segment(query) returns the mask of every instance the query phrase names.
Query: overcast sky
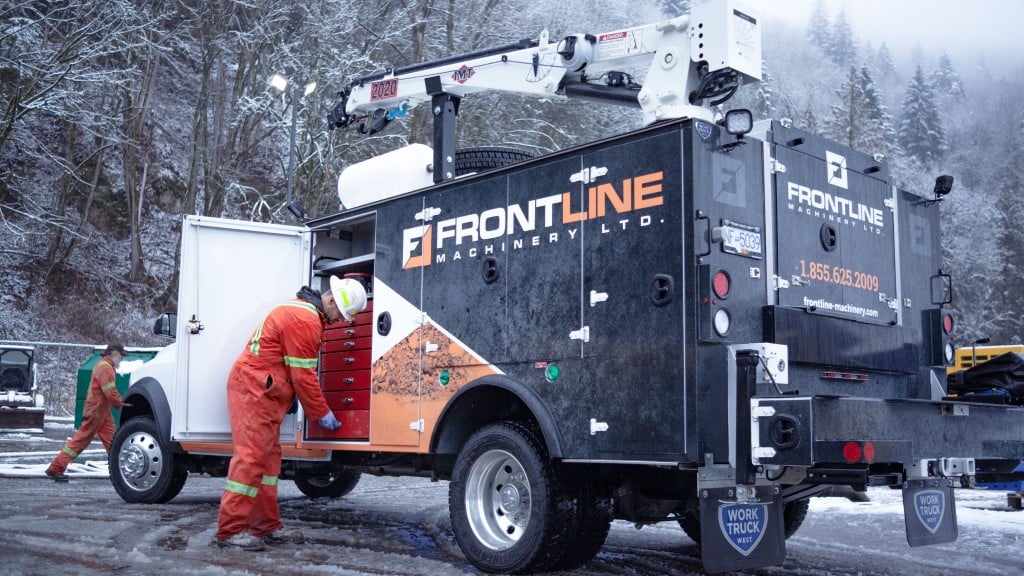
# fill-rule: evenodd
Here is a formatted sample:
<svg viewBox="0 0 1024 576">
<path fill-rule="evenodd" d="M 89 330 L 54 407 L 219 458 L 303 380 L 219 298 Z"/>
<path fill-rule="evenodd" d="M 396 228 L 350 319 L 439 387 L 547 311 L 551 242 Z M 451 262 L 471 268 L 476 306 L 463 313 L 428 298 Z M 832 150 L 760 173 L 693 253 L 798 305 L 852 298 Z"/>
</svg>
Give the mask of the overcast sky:
<svg viewBox="0 0 1024 576">
<path fill-rule="evenodd" d="M 822 0 L 827 19 L 832 23 L 842 10 L 859 41 L 869 40 L 876 50 L 884 40 L 890 48 L 908 56 L 918 41 L 927 55 L 939 55 L 944 49 L 954 61 L 954 65 L 973 63 L 982 53 L 988 62 L 1007 61 L 1019 66 L 1024 60 L 1024 5 L 1021 0 L 973 0 L 966 2 L 947 0 Z M 780 18 L 802 26 L 806 25 L 817 0 L 742 0 L 754 7 L 767 19 Z"/>
</svg>

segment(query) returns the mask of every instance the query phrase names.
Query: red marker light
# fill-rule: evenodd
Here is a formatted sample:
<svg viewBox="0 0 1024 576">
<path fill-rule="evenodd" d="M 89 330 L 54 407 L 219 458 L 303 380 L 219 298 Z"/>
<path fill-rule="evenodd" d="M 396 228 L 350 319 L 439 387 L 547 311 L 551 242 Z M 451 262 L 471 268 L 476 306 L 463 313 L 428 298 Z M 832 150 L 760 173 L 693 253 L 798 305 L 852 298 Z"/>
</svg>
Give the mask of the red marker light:
<svg viewBox="0 0 1024 576">
<path fill-rule="evenodd" d="M 858 443 L 850 441 L 846 443 L 843 448 L 843 457 L 849 462 L 857 462 L 861 459 L 862 453 L 861 447 Z"/>
<path fill-rule="evenodd" d="M 865 442 L 863 450 L 863 454 L 865 461 L 870 463 L 874 461 L 875 457 L 875 448 L 872 442 Z"/>
</svg>

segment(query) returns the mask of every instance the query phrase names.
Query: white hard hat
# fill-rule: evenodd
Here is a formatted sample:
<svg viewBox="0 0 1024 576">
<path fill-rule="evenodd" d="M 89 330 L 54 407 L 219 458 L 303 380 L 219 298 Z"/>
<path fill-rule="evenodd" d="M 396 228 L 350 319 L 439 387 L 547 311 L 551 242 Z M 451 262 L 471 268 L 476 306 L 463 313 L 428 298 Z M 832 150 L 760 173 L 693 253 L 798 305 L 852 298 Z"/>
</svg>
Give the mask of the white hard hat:
<svg viewBox="0 0 1024 576">
<path fill-rule="evenodd" d="M 367 296 L 366 291 L 360 282 L 349 278 L 342 279 L 332 275 L 329 280 L 331 293 L 335 300 L 339 309 L 346 320 L 352 321 L 355 315 L 365 309 L 367 304 Z"/>
</svg>

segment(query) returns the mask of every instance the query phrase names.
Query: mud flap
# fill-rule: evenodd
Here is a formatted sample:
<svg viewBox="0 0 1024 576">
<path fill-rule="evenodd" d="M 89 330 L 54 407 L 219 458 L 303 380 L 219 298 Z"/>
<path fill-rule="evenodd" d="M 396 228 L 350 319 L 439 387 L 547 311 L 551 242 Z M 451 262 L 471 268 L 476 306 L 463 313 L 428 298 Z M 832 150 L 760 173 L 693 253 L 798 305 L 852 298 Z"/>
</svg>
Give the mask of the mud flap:
<svg viewBox="0 0 1024 576">
<path fill-rule="evenodd" d="M 951 542 L 957 540 L 958 534 L 953 486 L 953 478 L 930 478 L 917 480 L 907 480 L 902 491 L 903 497 L 907 542 L 912 547 Z"/>
<path fill-rule="evenodd" d="M 786 556 L 783 517 L 783 504 L 777 487 L 758 487 L 758 490 L 771 490 L 766 495 L 740 503 L 736 501 L 734 488 L 705 489 L 701 490 L 701 551 L 704 569 L 710 573 L 715 573 L 782 564 Z"/>
</svg>

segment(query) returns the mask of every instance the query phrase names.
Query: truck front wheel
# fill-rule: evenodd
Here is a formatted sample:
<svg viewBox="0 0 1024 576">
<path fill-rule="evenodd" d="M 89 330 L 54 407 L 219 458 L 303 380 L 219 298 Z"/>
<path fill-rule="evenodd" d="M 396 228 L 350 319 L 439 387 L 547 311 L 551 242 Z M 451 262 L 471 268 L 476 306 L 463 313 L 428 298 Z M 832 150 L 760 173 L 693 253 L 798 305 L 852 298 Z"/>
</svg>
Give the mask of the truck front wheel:
<svg viewBox="0 0 1024 576">
<path fill-rule="evenodd" d="M 542 571 L 555 565 L 565 552 L 565 545 L 575 534 L 575 518 L 572 511 L 571 490 L 566 489 L 566 477 L 549 459 L 535 429 L 519 422 L 501 422 L 483 427 L 471 436 L 457 457 L 452 474 L 449 490 L 450 514 L 455 537 L 462 551 L 473 564 L 487 572 L 518 573 Z"/>
<path fill-rule="evenodd" d="M 108 467 L 112 484 L 123 500 L 129 503 L 163 503 L 171 500 L 180 492 L 187 478 L 188 471 L 185 465 L 160 439 L 155 422 L 148 415 L 130 419 L 118 429 L 112 442 Z"/>
</svg>

